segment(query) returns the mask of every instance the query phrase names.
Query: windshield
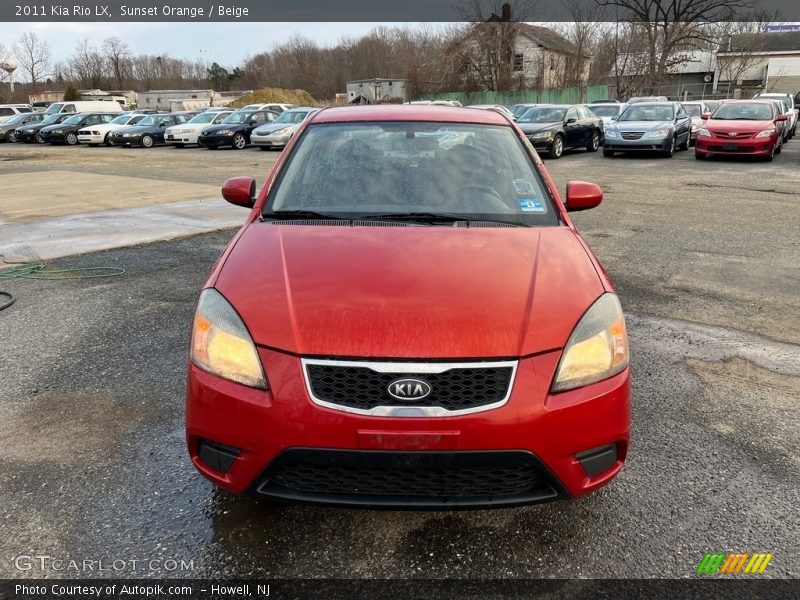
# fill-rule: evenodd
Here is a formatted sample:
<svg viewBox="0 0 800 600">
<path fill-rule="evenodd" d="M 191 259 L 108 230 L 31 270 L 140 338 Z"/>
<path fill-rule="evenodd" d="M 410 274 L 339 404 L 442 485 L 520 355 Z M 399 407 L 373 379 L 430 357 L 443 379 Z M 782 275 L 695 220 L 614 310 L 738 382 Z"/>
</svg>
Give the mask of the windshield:
<svg viewBox="0 0 800 600">
<path fill-rule="evenodd" d="M 281 114 L 279 118 L 274 121 L 275 124 L 293 124 L 300 123 L 304 120 L 307 115 L 309 111 L 286 111 Z"/>
<path fill-rule="evenodd" d="M 624 111 L 618 120 L 621 121 L 667 121 L 673 119 L 673 107 L 670 105 L 636 105 L 630 107 Z"/>
<path fill-rule="evenodd" d="M 212 112 L 208 113 L 202 113 L 197 115 L 188 121 L 188 123 L 212 123 L 220 113 L 216 112 Z"/>
<path fill-rule="evenodd" d="M 359 216 L 416 217 L 413 212 L 476 220 L 493 220 L 522 225 L 557 225 L 559 221 L 540 177 L 519 139 L 510 127 L 485 125 L 426 122 L 388 122 L 384 123 L 343 123 L 312 125 L 301 138 L 270 195 L 267 205 L 271 211 L 310 211 L 354 218 Z"/>
<path fill-rule="evenodd" d="M 702 107 L 699 105 L 683 104 L 684 108 L 688 115 L 692 117 L 700 117 L 702 114 Z"/>
<path fill-rule="evenodd" d="M 530 109 L 521 116 L 518 120 L 518 122 L 527 123 L 546 123 L 559 122 L 563 121 L 566 110 L 565 108 L 549 107 L 538 107 Z"/>
<path fill-rule="evenodd" d="M 773 116 L 772 110 L 768 104 L 755 103 L 729 104 L 725 103 L 716 110 L 711 118 L 715 120 L 772 120 Z"/>
<path fill-rule="evenodd" d="M 81 114 L 77 114 L 69 118 L 62 122 L 66 125 L 69 125 L 80 124 L 81 122 L 85 117 L 85 115 Z"/>
<path fill-rule="evenodd" d="M 4 125 L 9 125 L 18 123 L 25 119 L 29 117 L 29 114 L 17 114 L 4 121 Z"/>
<path fill-rule="evenodd" d="M 605 106 L 591 105 L 590 109 L 592 113 L 599 117 L 610 117 L 619 114 L 620 109 L 619 105 L 609 106 Z"/>
<path fill-rule="evenodd" d="M 64 104 L 62 103 L 56 103 L 52 104 L 47 108 L 45 112 L 48 114 L 52 114 L 59 113 L 64 106 Z"/>
<path fill-rule="evenodd" d="M 58 123 L 61 118 L 61 115 L 57 114 L 53 114 L 48 116 L 39 124 L 43 125 L 47 125 L 54 124 Z"/>
<path fill-rule="evenodd" d="M 140 126 L 151 126 L 156 125 L 156 121 L 154 117 L 152 116 L 146 116 L 135 125 Z"/>
<path fill-rule="evenodd" d="M 121 115 L 114 118 L 109 124 L 113 124 L 126 125 L 124 124 L 132 125 L 137 123 L 143 119 L 145 115 Z"/>
<path fill-rule="evenodd" d="M 249 122 L 250 118 L 253 113 L 249 112 L 240 111 L 231 114 L 222 121 L 222 123 L 229 124 L 240 124 Z"/>
</svg>

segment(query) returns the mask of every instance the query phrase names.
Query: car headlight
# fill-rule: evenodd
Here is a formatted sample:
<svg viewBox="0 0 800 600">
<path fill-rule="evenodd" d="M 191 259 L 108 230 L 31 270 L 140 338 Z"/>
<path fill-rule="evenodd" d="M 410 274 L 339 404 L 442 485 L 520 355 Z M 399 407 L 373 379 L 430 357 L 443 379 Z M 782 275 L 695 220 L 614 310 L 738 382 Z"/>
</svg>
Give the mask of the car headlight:
<svg viewBox="0 0 800 600">
<path fill-rule="evenodd" d="M 648 133 L 647 137 L 652 138 L 660 138 L 667 137 L 671 135 L 671 131 L 668 127 L 663 129 L 656 130 Z"/>
<path fill-rule="evenodd" d="M 285 133 L 287 128 L 282 128 L 280 129 L 274 130 L 267 133 L 265 134 L 270 136 L 283 134 Z"/>
<path fill-rule="evenodd" d="M 226 379 L 256 388 L 267 389 L 267 384 L 254 343 L 246 327 L 234 309 L 218 291 L 211 287 L 202 291 L 194 320 L 191 345 L 191 361 L 203 370 Z"/>
<path fill-rule="evenodd" d="M 233 133 L 233 131 L 229 129 L 225 129 L 214 132 L 217 135 L 232 135 Z"/>
<path fill-rule="evenodd" d="M 616 131 L 612 130 L 607 130 L 605 133 L 605 137 L 608 138 L 617 138 L 618 136 Z"/>
<path fill-rule="evenodd" d="M 530 139 L 539 140 L 546 140 L 548 141 L 552 139 L 553 135 L 552 131 L 548 131 L 546 132 L 542 132 L 533 134 Z"/>
<path fill-rule="evenodd" d="M 758 133 L 755 137 L 756 138 L 763 138 L 770 137 L 776 133 L 776 129 L 772 128 L 774 129 L 770 129 L 764 130 Z"/>
<path fill-rule="evenodd" d="M 712 136 L 709 130 L 705 128 L 701 128 L 697 131 L 698 137 L 712 137 Z"/>
<path fill-rule="evenodd" d="M 63 130 L 62 129 L 59 129 L 51 131 L 51 133 L 58 135 L 63 134 Z"/>
<path fill-rule="evenodd" d="M 698 128 L 698 126 L 694 124 L 692 124 L 691 129 L 692 132 L 695 132 Z"/>
<path fill-rule="evenodd" d="M 624 370 L 629 364 L 627 333 L 623 314 L 617 295 L 608 293 L 600 297 L 582 317 L 573 331 L 562 354 L 552 387 L 553 392 L 565 391 L 606 379 Z"/>
</svg>

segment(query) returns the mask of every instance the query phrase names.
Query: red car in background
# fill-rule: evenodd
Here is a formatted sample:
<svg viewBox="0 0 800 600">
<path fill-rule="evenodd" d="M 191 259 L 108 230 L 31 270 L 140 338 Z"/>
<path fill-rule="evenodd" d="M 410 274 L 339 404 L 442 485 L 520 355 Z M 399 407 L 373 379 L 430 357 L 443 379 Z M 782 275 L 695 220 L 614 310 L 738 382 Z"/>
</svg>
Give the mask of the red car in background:
<svg viewBox="0 0 800 600">
<path fill-rule="evenodd" d="M 742 155 L 759 156 L 771 161 L 782 149 L 784 128 L 787 117 L 779 112 L 774 102 L 767 100 L 745 100 L 741 101 L 726 101 L 710 115 L 703 115 L 704 125 L 697 131 L 695 158 L 701 160 L 710 155 Z"/>
<path fill-rule="evenodd" d="M 509 506 L 584 495 L 608 483 L 620 472 L 629 449 L 630 395 L 628 344 L 623 313 L 609 278 L 571 222 L 567 212 L 593 208 L 602 201 L 602 190 L 592 183 L 570 182 L 564 205 L 543 164 L 518 127 L 499 113 L 458 108 L 389 105 L 324 109 L 306 121 L 281 156 L 258 196 L 253 178 L 233 178 L 221 190 L 229 202 L 251 208 L 250 217 L 218 261 L 200 297 L 193 328 L 187 386 L 187 442 L 192 462 L 205 477 L 226 490 L 283 500 L 335 505 L 431 508 Z"/>
</svg>

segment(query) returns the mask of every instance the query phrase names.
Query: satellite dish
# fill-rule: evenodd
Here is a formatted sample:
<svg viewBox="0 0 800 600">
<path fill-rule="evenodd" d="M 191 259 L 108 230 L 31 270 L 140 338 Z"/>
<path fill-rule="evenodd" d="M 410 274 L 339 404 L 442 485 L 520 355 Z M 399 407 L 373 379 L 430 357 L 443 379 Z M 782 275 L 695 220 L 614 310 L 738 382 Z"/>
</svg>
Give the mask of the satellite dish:
<svg viewBox="0 0 800 600">
<path fill-rule="evenodd" d="M 703 81 L 706 83 L 711 83 L 713 79 L 713 75 L 709 74 L 707 74 L 703 77 Z"/>
</svg>

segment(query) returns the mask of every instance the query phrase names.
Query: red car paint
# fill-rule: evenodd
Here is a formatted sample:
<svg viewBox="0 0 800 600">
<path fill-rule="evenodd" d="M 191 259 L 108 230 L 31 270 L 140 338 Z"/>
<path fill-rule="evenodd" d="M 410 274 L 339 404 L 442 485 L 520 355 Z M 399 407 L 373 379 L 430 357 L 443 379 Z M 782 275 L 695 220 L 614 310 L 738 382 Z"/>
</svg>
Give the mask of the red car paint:
<svg viewBox="0 0 800 600">
<path fill-rule="evenodd" d="M 215 287 L 241 315 L 254 341 L 269 384 L 269 390 L 251 388 L 213 375 L 189 363 L 186 418 L 189 453 L 197 469 L 214 483 L 234 493 L 252 492 L 267 468 L 287 449 L 304 448 L 385 451 L 456 452 L 510 450 L 529 451 L 541 462 L 561 492 L 577 497 L 605 485 L 621 470 L 629 444 L 630 412 L 629 368 L 605 380 L 560 393 L 549 391 L 564 347 L 581 316 L 603 293 L 614 292 L 606 273 L 573 226 L 556 189 L 539 158 L 515 125 L 493 111 L 413 106 L 325 109 L 303 123 L 271 172 L 247 220 L 216 265 L 205 287 Z M 433 121 L 500 125 L 513 128 L 543 178 L 563 225 L 556 227 L 504 228 L 400 227 L 396 228 L 283 226 L 259 220 L 261 211 L 282 165 L 309 126 L 344 121 Z M 520 360 L 508 401 L 500 408 L 456 416 L 415 418 L 368 416 L 328 409 L 311 401 L 301 363 L 302 357 L 329 357 L 339 359 Z M 228 472 L 219 471 L 200 459 L 199 441 L 208 440 L 240 450 Z M 602 472 L 590 476 L 575 455 L 607 444 L 616 447 L 616 460 Z M 585 194 L 589 203 L 594 186 L 576 182 L 571 190 L 575 210 Z M 239 192 L 225 194 L 239 204 L 246 204 L 247 180 L 238 183 Z"/>
<path fill-rule="evenodd" d="M 786 116 L 777 112 L 773 103 L 765 100 L 748 100 L 746 101 L 727 101 L 722 105 L 749 104 L 761 104 L 768 105 L 772 111 L 772 118 L 768 120 L 734 120 L 709 118 L 705 114 L 703 128 L 712 135 L 708 136 L 697 135 L 695 152 L 700 156 L 715 155 L 733 155 L 772 156 L 781 146 Z M 774 128 L 774 133 L 767 137 L 756 138 L 757 133 Z"/>
</svg>

